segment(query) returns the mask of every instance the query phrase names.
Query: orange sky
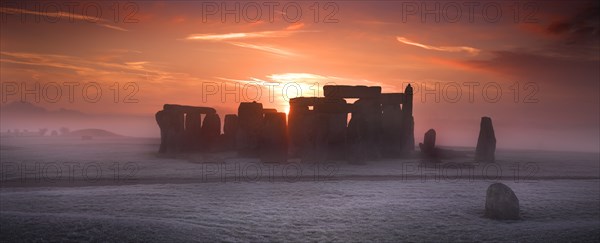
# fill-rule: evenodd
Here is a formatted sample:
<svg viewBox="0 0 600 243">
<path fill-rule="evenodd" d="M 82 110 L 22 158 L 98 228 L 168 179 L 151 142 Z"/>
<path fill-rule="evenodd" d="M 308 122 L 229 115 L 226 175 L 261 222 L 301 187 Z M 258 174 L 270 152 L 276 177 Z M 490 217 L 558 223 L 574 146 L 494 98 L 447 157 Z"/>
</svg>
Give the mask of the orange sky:
<svg viewBox="0 0 600 243">
<path fill-rule="evenodd" d="M 409 81 L 416 86 L 414 111 L 417 141 L 429 127 L 438 130 L 440 144 L 474 146 L 480 116 L 492 116 L 499 138 L 499 147 L 598 151 L 599 143 L 599 6 L 592 1 L 520 2 L 486 1 L 470 6 L 468 2 L 354 1 L 322 2 L 282 2 L 272 6 L 267 2 L 249 1 L 208 2 L 194 1 L 167 2 L 153 1 L 119 3 L 117 15 L 111 2 L 80 2 L 70 8 L 72 1 L 33 2 L 1 1 L 2 22 L 0 64 L 2 88 L 2 105 L 21 99 L 49 109 L 67 108 L 95 114 L 118 114 L 153 115 L 164 102 L 216 107 L 220 114 L 235 113 L 238 101 L 248 101 L 255 97 L 257 87 L 261 90 L 260 103 L 283 111 L 287 109 L 286 97 L 295 97 L 299 86 L 304 96 L 313 96 L 324 84 L 379 85 L 386 92 L 401 92 Z M 31 94 L 22 97 L 22 85 L 32 88 L 37 81 L 40 85 L 40 102 Z M 68 88 L 63 82 L 74 82 L 73 102 L 68 101 Z M 98 83 L 103 95 L 95 102 L 91 102 L 95 96 L 93 82 Z M 62 96 L 56 97 L 56 87 L 61 87 Z M 234 90 L 222 98 L 223 89 Z M 82 93 L 84 85 L 89 93 L 85 98 Z M 503 93 L 494 100 L 498 87 Z M 422 91 L 426 85 L 430 91 L 426 96 Z"/>
</svg>

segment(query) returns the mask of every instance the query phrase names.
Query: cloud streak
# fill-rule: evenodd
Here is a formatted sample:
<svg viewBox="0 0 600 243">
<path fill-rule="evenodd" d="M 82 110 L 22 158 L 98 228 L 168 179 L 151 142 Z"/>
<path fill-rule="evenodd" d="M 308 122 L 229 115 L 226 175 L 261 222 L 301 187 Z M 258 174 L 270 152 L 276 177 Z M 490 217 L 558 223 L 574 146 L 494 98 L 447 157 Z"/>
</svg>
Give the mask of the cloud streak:
<svg viewBox="0 0 600 243">
<path fill-rule="evenodd" d="M 266 38 L 282 38 L 289 37 L 297 33 L 306 31 L 300 30 L 306 26 L 302 23 L 298 23 L 289 26 L 282 30 L 247 32 L 226 33 L 218 34 L 191 34 L 186 37 L 185 40 L 192 41 L 203 41 L 222 42 L 239 47 L 247 48 L 266 52 L 272 54 L 289 57 L 294 56 L 299 56 L 297 53 L 281 48 L 263 44 L 251 44 L 240 40 L 244 40 Z"/>
<path fill-rule="evenodd" d="M 187 40 L 194 40 L 215 41 L 221 41 L 237 39 L 263 38 L 275 38 L 288 37 L 298 32 L 297 30 L 284 30 L 282 31 L 271 31 L 249 32 L 230 33 L 220 34 L 192 34 L 185 38 Z"/>
<path fill-rule="evenodd" d="M 186 80 L 195 81 L 196 79 L 185 73 L 181 73 L 166 71 L 162 69 L 150 62 L 146 61 L 115 62 L 93 61 L 74 56 L 18 52 L 3 52 L 0 52 L 0 63 L 7 63 L 28 66 L 53 68 L 66 71 L 67 76 L 72 71 L 79 79 L 84 79 L 88 78 L 95 79 L 102 77 L 108 80 L 115 80 L 119 78 L 126 79 L 133 77 L 155 83 L 165 83 L 174 82 L 178 83 L 182 80 Z M 53 71 L 52 75 L 58 75 L 58 72 Z"/>
<path fill-rule="evenodd" d="M 0 9 L 0 13 L 9 14 L 26 14 L 31 15 L 42 16 L 55 19 L 83 20 L 87 21 L 91 23 L 95 23 L 99 26 L 115 30 L 122 31 L 127 31 L 129 30 L 113 25 L 105 24 L 110 21 L 95 17 L 82 15 L 74 13 L 62 12 L 63 11 L 53 12 L 41 12 L 22 9 L 2 7 Z"/>
<path fill-rule="evenodd" d="M 297 56 L 299 55 L 295 53 L 290 51 L 275 47 L 264 45 L 258 45 L 246 43 L 238 42 L 228 42 L 229 44 L 234 45 L 240 47 L 253 49 L 262 51 L 270 53 L 281 56 L 285 56 L 289 57 L 293 56 Z"/>
<path fill-rule="evenodd" d="M 471 55 L 478 55 L 481 51 L 482 50 L 476 48 L 465 46 L 436 46 L 428 45 L 412 41 L 404 37 L 396 36 L 396 40 L 404 44 L 420 47 L 424 49 L 431 50 L 446 52 L 465 52 Z"/>
</svg>

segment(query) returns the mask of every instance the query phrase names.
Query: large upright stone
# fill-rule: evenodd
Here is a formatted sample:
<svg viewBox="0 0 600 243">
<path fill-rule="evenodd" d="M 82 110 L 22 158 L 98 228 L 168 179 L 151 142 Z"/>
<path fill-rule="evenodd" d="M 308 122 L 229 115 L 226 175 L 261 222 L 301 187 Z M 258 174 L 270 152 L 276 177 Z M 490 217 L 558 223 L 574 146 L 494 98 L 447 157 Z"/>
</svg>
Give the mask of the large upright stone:
<svg viewBox="0 0 600 243">
<path fill-rule="evenodd" d="M 504 184 L 500 183 L 494 183 L 488 187 L 486 194 L 485 213 L 485 217 L 493 219 L 508 220 L 514 220 L 519 219 L 519 215 L 520 211 L 519 201 L 514 192 L 509 187 Z"/>
<path fill-rule="evenodd" d="M 253 102 L 242 102 L 238 109 L 238 113 L 239 129 L 237 134 L 236 145 L 238 152 L 242 155 L 247 155 L 253 156 L 257 155 L 259 146 L 259 137 L 262 126 L 263 116 L 263 107 L 261 103 Z"/>
<path fill-rule="evenodd" d="M 475 160 L 481 162 L 494 162 L 495 160 L 496 139 L 493 127 L 491 118 L 487 117 L 481 117 L 480 131 L 476 149 Z"/>
<path fill-rule="evenodd" d="M 198 112 L 188 112 L 185 116 L 185 144 L 184 149 L 188 151 L 199 151 L 202 146 L 202 135 L 201 126 L 202 128 L 201 114 Z"/>
<path fill-rule="evenodd" d="M 221 133 L 221 127 L 220 118 L 218 114 L 207 114 L 204 119 L 201 130 L 203 147 L 207 150 L 213 150 L 217 144 L 218 137 Z"/>
<path fill-rule="evenodd" d="M 166 110 L 160 110 L 155 114 L 155 118 L 160 130 L 161 140 L 160 146 L 159 149 L 159 153 L 165 153 L 167 150 L 168 145 L 167 138 L 168 131 L 169 127 L 169 118 Z"/>
<path fill-rule="evenodd" d="M 415 146 L 414 131 L 413 103 L 413 89 L 410 84 L 405 88 L 404 97 L 404 102 L 402 105 L 402 149 L 405 153 L 409 153 L 413 151 Z"/>
<path fill-rule="evenodd" d="M 369 154 L 368 149 L 368 143 L 367 145 L 369 135 L 368 122 L 366 116 L 361 114 L 358 110 L 351 114 L 351 118 L 348 124 L 347 131 L 347 158 L 350 163 L 357 164 L 363 164 L 367 159 Z"/>
<path fill-rule="evenodd" d="M 382 135 L 382 117 L 381 106 L 378 98 L 361 98 L 354 103 L 356 112 L 351 114 L 354 118 L 355 114 L 363 119 L 366 130 L 362 132 L 363 135 L 361 144 L 364 146 L 364 150 L 367 159 L 372 160 L 376 160 L 382 157 L 381 151 L 378 145 Z"/>
<path fill-rule="evenodd" d="M 158 124 L 161 131 L 161 145 L 159 149 L 159 153 L 169 153 L 178 152 L 182 151 L 185 137 L 184 130 L 184 113 L 180 111 L 176 110 L 164 110 L 156 113 L 156 119 Z"/>
<path fill-rule="evenodd" d="M 419 147 L 421 151 L 421 157 L 426 160 L 421 161 L 424 163 L 433 163 L 442 162 L 440 161 L 441 153 L 441 149 L 435 147 L 436 133 L 437 132 L 433 129 L 429 129 L 425 134 L 424 136 L 423 143 L 419 143 Z"/>
<path fill-rule="evenodd" d="M 402 122 L 402 112 L 400 104 L 395 104 L 390 104 L 382 105 L 382 125 L 381 146 L 383 155 L 387 157 L 396 157 L 401 154 Z"/>
<path fill-rule="evenodd" d="M 337 160 L 340 159 L 345 159 L 346 151 L 345 152 L 346 144 L 346 131 L 348 115 L 344 112 L 345 113 L 320 113 L 321 119 L 326 119 L 323 121 L 321 121 L 324 126 L 324 130 L 319 131 L 325 133 L 321 134 L 318 133 L 317 137 L 321 136 L 321 141 L 325 141 L 326 154 L 324 158 Z"/>
<path fill-rule="evenodd" d="M 311 112 L 307 106 L 299 103 L 294 103 L 294 99 L 290 99 L 290 110 L 288 116 L 288 131 L 290 147 L 290 152 L 291 156 L 300 156 L 302 151 L 308 140 L 307 135 L 308 125 L 308 117 Z"/>
<path fill-rule="evenodd" d="M 287 162 L 287 138 L 286 117 L 286 113 L 270 113 L 266 113 L 264 117 L 264 122 L 261 130 L 259 143 L 260 145 L 260 157 L 263 162 Z"/>
<path fill-rule="evenodd" d="M 234 114 L 229 114 L 225 116 L 224 121 L 223 134 L 224 140 L 224 144 L 225 148 L 229 150 L 231 149 L 235 149 L 235 143 L 236 137 L 239 129 L 239 123 L 238 116 Z"/>
</svg>

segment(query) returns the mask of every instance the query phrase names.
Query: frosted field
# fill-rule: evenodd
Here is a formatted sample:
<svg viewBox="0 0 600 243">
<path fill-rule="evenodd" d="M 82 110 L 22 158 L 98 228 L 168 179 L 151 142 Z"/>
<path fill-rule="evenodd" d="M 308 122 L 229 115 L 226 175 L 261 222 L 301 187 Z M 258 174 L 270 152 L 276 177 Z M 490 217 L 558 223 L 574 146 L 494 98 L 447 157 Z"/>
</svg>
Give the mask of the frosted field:
<svg viewBox="0 0 600 243">
<path fill-rule="evenodd" d="M 251 159 L 240 159 L 229 153 L 206 155 L 181 155 L 175 158 L 159 158 L 155 153 L 158 141 L 154 139 L 131 139 L 82 141 L 77 139 L 62 139 L 2 138 L 1 142 L 0 241 L 97 241 L 114 240 L 163 242 L 168 241 L 458 241 L 600 241 L 600 164 L 598 154 L 513 151 L 497 151 L 498 163 L 491 165 L 464 164 L 471 159 L 456 160 L 440 168 L 420 168 L 417 160 L 383 160 L 370 162 L 366 165 L 348 165 L 344 163 L 324 163 L 318 166 L 293 161 L 288 164 L 263 164 Z M 494 181 L 502 181 L 514 190 L 520 200 L 522 220 L 514 221 L 494 221 L 482 217 L 487 187 Z"/>
</svg>

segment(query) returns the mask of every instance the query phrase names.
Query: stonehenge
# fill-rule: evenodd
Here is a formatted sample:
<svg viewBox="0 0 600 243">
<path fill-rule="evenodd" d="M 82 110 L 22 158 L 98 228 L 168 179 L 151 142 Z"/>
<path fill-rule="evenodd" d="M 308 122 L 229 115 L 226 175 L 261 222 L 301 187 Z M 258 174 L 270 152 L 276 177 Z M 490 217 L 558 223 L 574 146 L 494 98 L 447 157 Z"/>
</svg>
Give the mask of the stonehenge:
<svg viewBox="0 0 600 243">
<path fill-rule="evenodd" d="M 482 117 L 480 125 L 480 131 L 477 143 L 476 151 L 475 156 L 475 160 L 479 162 L 495 162 L 496 139 L 493 127 L 491 117 Z"/>
<path fill-rule="evenodd" d="M 156 113 L 156 120 L 161 132 L 161 143 L 158 153 L 197 152 L 235 150 L 239 155 L 258 158 L 265 162 L 280 162 L 292 157 L 300 158 L 304 161 L 316 161 L 332 159 L 361 163 L 367 160 L 385 157 L 396 157 L 408 154 L 414 150 L 414 122 L 412 114 L 412 88 L 409 84 L 403 93 L 381 93 L 381 87 L 333 85 L 323 86 L 324 97 L 297 97 L 289 100 L 290 109 L 288 115 L 271 108 L 264 108 L 260 102 L 241 102 L 237 114 L 227 114 L 224 118 L 222 135 L 220 117 L 214 108 L 165 104 L 162 110 Z M 348 103 L 346 99 L 357 99 L 352 103 Z"/>
<path fill-rule="evenodd" d="M 345 160 L 351 163 L 361 164 L 368 160 L 376 160 L 380 158 L 396 158 L 411 155 L 415 148 L 413 106 L 413 89 L 409 83 L 403 93 L 382 93 L 382 87 L 337 85 L 325 85 L 323 89 L 324 97 L 297 97 L 289 100 L 289 111 L 287 115 L 272 108 L 265 108 L 262 103 L 252 102 L 241 102 L 236 113 L 224 115 L 223 130 L 220 116 L 214 108 L 171 104 L 166 104 L 154 115 L 161 134 L 159 153 L 236 151 L 241 156 L 259 158 L 264 162 L 277 162 L 286 161 L 290 158 L 298 158 L 303 161 L 316 162 L 330 160 Z M 495 162 L 496 140 L 491 118 L 482 116 L 475 155 L 475 162 Z M 425 134 L 423 143 L 419 143 L 421 157 L 433 162 L 439 162 L 443 159 L 467 157 L 466 153 L 436 147 L 436 130 L 430 129 Z"/>
</svg>

